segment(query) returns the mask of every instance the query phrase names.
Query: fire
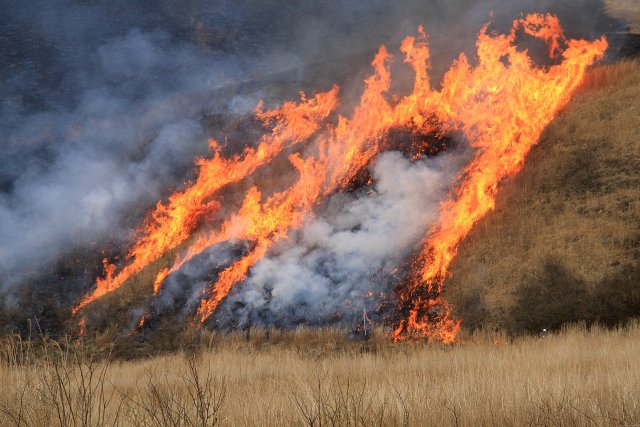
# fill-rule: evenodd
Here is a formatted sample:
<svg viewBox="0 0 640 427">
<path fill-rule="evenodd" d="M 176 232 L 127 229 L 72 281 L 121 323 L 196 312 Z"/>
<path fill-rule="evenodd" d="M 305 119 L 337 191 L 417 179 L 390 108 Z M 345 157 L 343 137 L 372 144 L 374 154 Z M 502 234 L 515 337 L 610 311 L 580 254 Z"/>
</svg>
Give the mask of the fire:
<svg viewBox="0 0 640 427">
<path fill-rule="evenodd" d="M 264 257 L 271 246 L 280 239 L 286 237 L 288 230 L 299 227 L 321 198 L 330 194 L 346 185 L 379 151 L 378 139 L 396 123 L 395 114 L 383 95 L 389 88 L 391 80 L 388 65 L 390 56 L 383 46 L 372 63 L 376 73 L 367 80 L 360 106 L 356 108 L 353 119 L 339 118 L 337 126 L 317 141 L 317 156 L 305 159 L 295 156 L 289 158 L 299 173 L 299 180 L 285 192 L 275 194 L 262 203 L 256 188 L 249 192 L 243 206 L 231 223 L 242 224 L 235 227 L 236 238 L 255 241 L 255 249 L 221 273 L 208 299 L 203 300 L 196 315 L 196 320 L 202 323 L 208 319 L 233 286 L 245 278 L 250 268 L 259 260 Z M 217 236 L 196 249 L 210 246 L 209 242 L 219 240 Z"/>
<path fill-rule="evenodd" d="M 415 269 L 408 286 L 400 291 L 400 305 L 409 308 L 408 315 L 399 322 L 393 333 L 394 340 L 400 340 L 415 335 L 448 342 L 454 341 L 460 323 L 450 318 L 450 307 L 439 295 L 450 264 L 456 254 L 458 246 L 477 221 L 494 208 L 496 192 L 501 181 L 519 172 L 530 149 L 537 142 L 542 131 L 566 103 L 583 78 L 587 67 L 603 55 L 608 45 L 604 37 L 593 42 L 578 40 L 565 40 L 557 18 L 550 15 L 529 15 L 515 22 L 510 35 L 488 35 L 486 25 L 479 35 L 477 43 L 479 62 L 478 67 L 472 68 L 463 54 L 445 76 L 441 96 L 442 104 L 452 125 L 462 131 L 477 151 L 473 159 L 462 172 L 451 199 L 442 204 L 439 221 L 428 233 L 422 249 L 415 262 Z M 529 35 L 544 39 L 552 56 L 563 41 L 567 47 L 561 52 L 562 62 L 547 69 L 533 67 L 526 51 L 518 51 L 515 46 L 516 34 L 521 27 Z"/>
<path fill-rule="evenodd" d="M 114 277 L 115 265 L 105 265 L 106 277 L 96 279 L 96 289 L 84 298 L 74 310 L 76 312 L 98 298 L 114 291 L 123 285 L 125 281 L 188 239 L 201 222 L 216 212 L 220 207 L 219 201 L 215 199 L 216 193 L 225 186 L 244 179 L 261 166 L 268 163 L 281 152 L 305 140 L 318 130 L 321 122 L 335 109 L 337 102 L 338 86 L 334 86 L 330 91 L 318 94 L 308 101 L 303 93 L 301 103 L 288 102 L 278 109 L 263 112 L 260 105 L 255 113 L 266 125 L 274 123 L 271 134 L 265 135 L 256 148 L 247 147 L 242 154 L 228 159 L 221 156 L 217 142 L 211 139 L 210 144 L 215 154 L 212 159 L 198 159 L 196 163 L 198 167 L 198 177 L 195 183 L 183 191 L 171 195 L 166 203 L 158 202 L 148 221 L 142 227 L 140 237 L 128 254 L 129 263 Z"/>
<path fill-rule="evenodd" d="M 526 17 L 514 22 L 512 30 L 512 35 L 521 27 L 523 31 L 530 35 L 544 40 L 548 48 L 550 58 L 555 57 L 560 48 L 560 44 L 564 37 L 563 30 L 557 17 L 549 14 L 545 15 L 534 14 L 530 14 Z"/>
<path fill-rule="evenodd" d="M 129 332 L 128 336 L 134 336 L 135 334 L 143 329 L 148 318 L 150 318 L 150 314 L 148 313 L 144 313 L 140 318 L 135 327 Z"/>
<path fill-rule="evenodd" d="M 142 229 L 140 238 L 129 252 L 127 264 L 115 275 L 116 267 L 105 262 L 105 278 L 97 278 L 96 289 L 82 300 L 73 312 L 122 286 L 126 280 L 182 245 L 184 249 L 158 274 L 154 283 L 154 294 L 161 292 L 164 280 L 191 259 L 213 245 L 232 240 L 249 243 L 249 251 L 220 273 L 191 319 L 193 326 L 205 322 L 234 287 L 245 279 L 253 266 L 267 255 L 270 249 L 309 219 L 320 202 L 329 195 L 344 188 L 385 149 L 393 148 L 387 136 L 391 129 L 401 127 L 424 133 L 456 131 L 463 134 L 475 151 L 475 155 L 459 176 L 450 199 L 442 203 L 439 220 L 427 233 L 415 258 L 408 278 L 398 290 L 398 311 L 402 316 L 395 326 L 394 341 L 418 336 L 448 342 L 454 341 L 460 322 L 452 319 L 449 306 L 440 294 L 442 286 L 459 244 L 476 222 L 492 209 L 500 182 L 518 172 L 529 150 L 537 141 L 543 129 L 566 103 L 583 78 L 586 68 L 603 55 L 607 45 L 605 38 L 592 42 L 566 39 L 557 18 L 550 15 L 529 15 L 516 21 L 508 35 L 489 34 L 487 25 L 480 32 L 477 42 L 478 65 L 472 66 L 462 53 L 445 75 L 441 90 L 432 89 L 429 81 L 430 53 L 425 33 L 420 26 L 417 37 L 406 37 L 399 48 L 416 74 L 412 92 L 404 97 L 390 96 L 391 76 L 389 65 L 392 57 L 382 45 L 372 63 L 374 72 L 365 82 L 365 87 L 359 103 L 350 118 L 337 114 L 338 86 L 308 99 L 302 94 L 300 103 L 287 103 L 277 110 L 256 113 L 266 124 L 274 124 L 271 133 L 263 137 L 256 149 L 246 148 L 241 155 L 225 158 L 215 142 L 210 143 L 215 153 L 211 159 L 198 159 L 199 176 L 192 185 L 159 203 Z M 297 175 L 297 181 L 280 192 L 268 192 L 253 185 L 246 192 L 241 206 L 233 212 L 223 213 L 218 192 L 227 185 L 249 178 L 256 170 L 304 141 L 306 149 L 287 156 Z M 546 42 L 550 56 L 562 58 L 558 64 L 543 68 L 534 66 L 526 51 L 517 51 L 516 40 L 520 32 Z M 207 220 L 215 217 L 220 220 L 217 224 Z"/>
</svg>

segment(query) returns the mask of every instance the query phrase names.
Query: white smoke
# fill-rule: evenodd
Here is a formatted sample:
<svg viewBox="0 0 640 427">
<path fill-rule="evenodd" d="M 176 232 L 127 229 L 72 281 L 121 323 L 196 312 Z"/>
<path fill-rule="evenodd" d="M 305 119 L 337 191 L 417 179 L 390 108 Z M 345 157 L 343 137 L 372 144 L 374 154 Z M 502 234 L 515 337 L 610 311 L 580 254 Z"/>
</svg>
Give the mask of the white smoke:
<svg viewBox="0 0 640 427">
<path fill-rule="evenodd" d="M 374 309 L 381 293 L 388 294 L 392 271 L 409 254 L 437 218 L 440 202 L 446 194 L 460 156 L 448 155 L 438 158 L 421 160 L 413 163 L 398 152 L 389 152 L 381 155 L 371 170 L 376 183 L 368 194 L 357 197 L 341 195 L 334 196 L 327 211 L 306 223 L 302 228 L 277 249 L 277 253 L 259 262 L 252 268 L 250 276 L 238 292 L 231 296 L 216 319 L 228 317 L 228 322 L 257 324 L 289 324 L 297 322 L 322 323 L 333 317 L 361 313 L 363 307 Z"/>
</svg>

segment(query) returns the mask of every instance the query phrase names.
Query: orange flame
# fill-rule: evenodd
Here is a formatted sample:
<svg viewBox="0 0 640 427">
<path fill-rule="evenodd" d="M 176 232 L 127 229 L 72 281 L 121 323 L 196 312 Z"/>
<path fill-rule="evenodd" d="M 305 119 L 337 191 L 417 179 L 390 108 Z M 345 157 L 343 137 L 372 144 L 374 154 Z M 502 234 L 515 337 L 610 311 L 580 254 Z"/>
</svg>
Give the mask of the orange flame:
<svg viewBox="0 0 640 427">
<path fill-rule="evenodd" d="M 513 34 L 521 27 L 525 33 L 544 40 L 549 50 L 549 55 L 552 59 L 560 49 L 560 44 L 564 37 L 563 30 L 557 17 L 549 14 L 544 15 L 538 14 L 530 14 L 525 17 L 514 22 L 510 37 L 513 38 Z"/>
<path fill-rule="evenodd" d="M 130 331 L 128 335 L 129 337 L 134 336 L 137 332 L 142 330 L 144 328 L 147 318 L 151 317 L 150 316 L 150 313 L 144 313 L 140 318 L 135 327 Z"/>
<path fill-rule="evenodd" d="M 451 319 L 450 308 L 440 295 L 441 288 L 459 244 L 477 221 L 494 208 L 496 192 L 501 181 L 518 173 L 531 147 L 537 142 L 542 131 L 568 100 L 583 78 L 587 67 L 603 55 L 608 45 L 604 37 L 591 43 L 581 40 L 565 40 L 557 18 L 550 15 L 530 15 L 514 23 L 514 30 L 507 36 L 489 36 L 485 27 L 480 34 L 477 43 L 479 62 L 477 67 L 471 68 L 463 54 L 445 76 L 441 98 L 442 105 L 454 126 L 462 131 L 477 150 L 474 158 L 461 174 L 460 181 L 451 199 L 442 204 L 439 221 L 430 231 L 415 264 L 416 270 L 408 286 L 400 292 L 400 302 L 410 307 L 409 315 L 400 321 L 393 333 L 394 340 L 399 340 L 412 336 L 422 336 L 447 342 L 454 341 L 460 322 Z M 520 26 L 529 34 L 545 40 L 552 55 L 562 40 L 568 47 L 562 52 L 563 62 L 545 69 L 533 67 L 527 53 L 518 51 L 515 46 L 515 30 Z M 503 57 L 509 61 L 507 66 L 502 61 Z"/>
<path fill-rule="evenodd" d="M 472 67 L 462 53 L 446 74 L 440 92 L 431 88 L 428 75 L 430 55 L 426 36 L 420 26 L 417 37 L 406 37 L 399 48 L 415 73 L 413 92 L 391 103 L 386 96 L 391 86 L 390 55 L 382 45 L 372 63 L 374 73 L 366 79 L 364 92 L 350 119 L 339 115 L 335 124 L 325 122 L 338 105 L 338 86 L 309 100 L 302 94 L 300 104 L 288 103 L 273 112 L 256 112 L 263 121 L 276 123 L 271 134 L 264 137 L 257 149 L 246 148 L 243 155 L 225 159 L 217 149 L 212 159 L 198 161 L 199 173 L 197 181 L 185 190 L 172 195 L 166 204 L 159 203 L 129 255 L 129 263 L 116 275 L 114 266 L 105 264 L 106 278 L 97 280 L 97 287 L 73 311 L 118 288 L 130 277 L 192 236 L 202 222 L 218 211 L 220 204 L 213 196 L 225 185 L 245 179 L 259 167 L 270 162 L 287 148 L 306 140 L 311 142 L 305 154 L 290 154 L 289 160 L 298 173 L 298 180 L 285 190 L 264 197 L 256 186 L 248 190 L 240 207 L 215 228 L 198 234 L 168 268 L 161 270 L 154 283 L 154 294 L 158 293 L 166 277 L 209 247 L 225 241 L 238 240 L 250 242 L 250 251 L 221 272 L 192 319 L 191 324 L 201 324 L 209 318 L 234 286 L 246 278 L 252 266 L 293 229 L 299 228 L 323 198 L 343 188 L 390 143 L 386 137 L 393 127 L 402 127 L 427 132 L 461 131 L 477 152 L 459 177 L 451 199 L 442 204 L 439 220 L 429 231 L 416 258 L 407 285 L 398 292 L 399 310 L 404 316 L 395 327 L 392 338 L 424 337 L 450 343 L 454 340 L 461 322 L 452 319 L 449 306 L 439 293 L 459 244 L 476 222 L 492 209 L 499 183 L 518 172 L 531 146 L 536 143 L 543 129 L 566 103 L 583 78 L 586 68 L 603 54 L 607 46 L 605 38 L 591 42 L 565 39 L 557 17 L 550 15 L 529 15 L 516 21 L 509 35 L 489 35 L 485 26 L 477 38 L 478 65 Z M 552 57 L 560 53 L 563 61 L 547 68 L 534 67 L 526 51 L 518 51 L 515 44 L 518 30 L 545 41 Z"/>
<path fill-rule="evenodd" d="M 258 106 L 257 115 L 266 124 L 275 123 L 271 133 L 264 136 L 256 149 L 247 147 L 242 154 L 226 159 L 220 155 L 217 143 L 213 140 L 209 143 L 216 153 L 211 160 L 197 159 L 198 177 L 195 183 L 183 191 L 172 194 L 166 203 L 159 202 L 142 230 L 142 235 L 128 254 L 130 261 L 114 278 L 115 266 L 110 266 L 105 278 L 96 280 L 96 289 L 82 300 L 78 306 L 74 308 L 74 313 L 98 298 L 116 290 L 128 279 L 190 237 L 193 231 L 205 217 L 215 212 L 221 205 L 212 197 L 224 186 L 242 180 L 261 166 L 269 162 L 286 148 L 291 147 L 307 139 L 318 130 L 320 123 L 336 108 L 338 97 L 338 87 L 334 86 L 330 91 L 318 94 L 308 101 L 304 95 L 301 103 L 288 102 L 278 109 L 264 112 Z"/>
<path fill-rule="evenodd" d="M 223 271 L 213 287 L 210 298 L 203 300 L 196 316 L 201 324 L 212 314 L 234 285 L 246 278 L 249 269 L 266 254 L 269 248 L 278 240 L 286 236 L 288 230 L 299 227 L 320 197 L 328 195 L 343 187 L 379 153 L 383 136 L 394 126 L 417 126 L 427 132 L 433 126 L 429 121 L 431 113 L 425 116 L 418 114 L 418 103 L 423 102 L 420 95 L 427 92 L 429 87 L 425 69 L 429 58 L 425 37 L 422 33 L 418 42 L 413 38 L 406 39 L 402 47 L 406 60 L 414 66 L 417 75 L 423 77 L 416 80 L 414 92 L 392 107 L 384 96 L 390 87 L 391 79 L 388 62 L 391 58 L 384 46 L 380 48 L 372 64 L 376 72 L 365 81 L 365 90 L 351 120 L 340 116 L 337 126 L 323 138 L 318 140 L 318 157 L 293 162 L 300 175 L 297 183 L 287 191 L 274 195 L 263 204 L 257 203 L 247 195 L 254 209 L 250 213 L 245 209 L 246 203 L 241 210 L 241 216 L 246 220 L 246 230 L 240 234 L 240 238 L 256 241 L 256 246 L 253 251 Z M 207 243 L 220 240 L 218 236 Z"/>
</svg>

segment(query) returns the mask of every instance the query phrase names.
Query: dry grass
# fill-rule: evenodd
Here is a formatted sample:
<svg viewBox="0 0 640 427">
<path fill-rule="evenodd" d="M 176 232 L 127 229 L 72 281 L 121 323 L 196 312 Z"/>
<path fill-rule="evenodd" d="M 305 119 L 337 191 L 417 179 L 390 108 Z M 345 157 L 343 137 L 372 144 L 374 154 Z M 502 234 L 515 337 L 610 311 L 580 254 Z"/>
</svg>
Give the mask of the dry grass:
<svg viewBox="0 0 640 427">
<path fill-rule="evenodd" d="M 447 297 L 468 326 L 483 326 L 504 329 L 534 329 L 582 319 L 612 322 L 640 312 L 640 267 L 640 65 L 636 60 L 595 68 L 588 76 L 582 89 L 546 130 L 537 146 L 533 148 L 522 172 L 500 189 L 495 210 L 485 217 L 462 244 L 445 286 Z"/>
<path fill-rule="evenodd" d="M 29 359 L 7 358 L 0 367 L 0 422 L 4 425 L 158 425 L 347 425 L 358 426 L 381 425 L 434 426 L 459 425 L 479 426 L 488 425 L 637 425 L 640 421 L 640 372 L 637 368 L 640 351 L 640 325 L 634 324 L 627 328 L 614 330 L 570 328 L 545 338 L 519 338 L 509 342 L 500 336 L 470 335 L 454 347 L 415 343 L 399 345 L 361 343 L 344 351 L 334 351 L 336 335 L 306 331 L 281 337 L 288 345 L 266 344 L 259 333 L 248 340 L 232 338 L 219 342 L 211 337 L 212 347 L 200 353 L 196 350 L 132 362 L 111 362 L 93 359 L 87 352 L 72 346 L 52 346 L 42 355 Z M 317 349 L 321 341 L 329 351 L 323 354 L 304 351 L 305 340 L 317 340 L 309 346 Z M 5 347 L 5 355 L 14 354 L 17 347 Z"/>
<path fill-rule="evenodd" d="M 640 3 L 636 0 L 605 0 L 606 8 L 608 14 L 617 19 L 625 20 L 629 26 L 630 32 L 640 34 Z"/>
</svg>

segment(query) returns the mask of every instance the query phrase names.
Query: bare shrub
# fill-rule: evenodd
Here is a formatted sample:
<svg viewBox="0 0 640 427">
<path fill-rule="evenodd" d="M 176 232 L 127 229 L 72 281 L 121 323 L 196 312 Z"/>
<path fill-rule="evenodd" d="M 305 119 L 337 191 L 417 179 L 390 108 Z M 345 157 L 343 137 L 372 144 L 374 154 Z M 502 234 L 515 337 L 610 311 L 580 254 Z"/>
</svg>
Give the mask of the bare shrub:
<svg viewBox="0 0 640 427">
<path fill-rule="evenodd" d="M 323 364 L 318 362 L 313 377 L 294 382 L 295 386 L 289 388 L 288 396 L 296 409 L 301 421 L 308 426 L 371 426 L 408 425 L 409 419 L 409 414 L 404 397 L 395 388 L 391 394 L 389 387 L 383 390 L 375 389 L 365 380 L 355 380 L 351 378 L 339 379 L 331 378 Z"/>
<path fill-rule="evenodd" d="M 119 410 L 113 411 L 108 410 L 117 396 L 114 390 L 107 385 L 106 377 L 109 366 L 108 359 L 102 360 L 86 351 L 81 341 L 73 341 L 66 339 L 60 342 L 49 341 L 42 337 L 43 343 L 37 346 L 41 354 L 35 359 L 34 343 L 27 343 L 14 339 L 2 353 L 12 355 L 8 361 L 11 368 L 21 372 L 20 384 L 11 389 L 9 403 L 5 400 L 0 401 L 0 412 L 13 424 L 19 426 L 37 426 L 48 425 L 71 426 L 101 426 L 114 425 L 118 422 Z M 23 364 L 28 360 L 30 365 Z"/>
<path fill-rule="evenodd" d="M 165 371 L 160 376 L 156 370 L 147 370 L 145 382 L 141 385 L 135 388 L 135 394 L 123 394 L 127 404 L 125 415 L 133 425 L 142 426 L 191 426 L 206 427 L 219 425 L 220 419 L 220 412 L 225 401 L 227 392 L 225 379 L 215 377 L 209 368 L 204 377 L 200 374 L 199 367 L 202 359 L 200 351 L 194 350 L 184 351 L 182 359 L 183 363 L 182 371 L 176 373 Z"/>
</svg>

